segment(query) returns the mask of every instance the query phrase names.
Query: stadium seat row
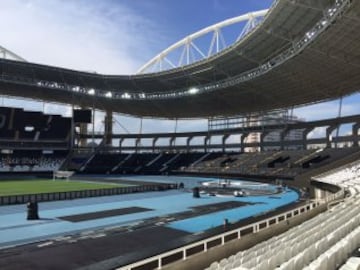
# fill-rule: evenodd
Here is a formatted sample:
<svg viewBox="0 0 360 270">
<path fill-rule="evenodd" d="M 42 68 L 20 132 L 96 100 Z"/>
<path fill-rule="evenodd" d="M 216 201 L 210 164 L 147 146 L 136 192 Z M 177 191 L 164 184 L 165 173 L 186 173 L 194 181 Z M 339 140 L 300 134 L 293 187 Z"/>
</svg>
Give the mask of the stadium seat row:
<svg viewBox="0 0 360 270">
<path fill-rule="evenodd" d="M 360 246 L 360 213 L 358 210 L 360 206 L 360 161 L 346 168 L 333 172 L 318 179 L 320 181 L 337 185 L 350 191 L 351 196 L 345 199 L 343 203 L 338 204 L 327 211 L 293 228 L 282 234 L 260 243 L 249 249 L 240 252 L 218 262 L 214 262 L 207 268 L 208 270 L 225 269 L 234 269 L 238 270 L 249 269 L 263 270 L 268 269 L 305 269 L 309 270 L 317 269 L 321 270 L 336 269 L 344 265 L 341 269 L 359 269 L 359 262 L 358 258 L 353 258 L 346 262 L 356 248 Z"/>
</svg>

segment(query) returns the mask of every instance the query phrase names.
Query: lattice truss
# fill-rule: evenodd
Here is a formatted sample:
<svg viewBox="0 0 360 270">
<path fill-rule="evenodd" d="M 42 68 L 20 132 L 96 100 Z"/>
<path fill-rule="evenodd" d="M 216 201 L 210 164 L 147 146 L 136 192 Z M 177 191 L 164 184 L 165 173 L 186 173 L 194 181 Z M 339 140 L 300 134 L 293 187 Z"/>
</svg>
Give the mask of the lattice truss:
<svg viewBox="0 0 360 270">
<path fill-rule="evenodd" d="M 20 56 L 9 50 L 1 46 L 0 47 L 0 58 L 8 59 L 13 60 L 26 62 L 26 60 Z"/>
<path fill-rule="evenodd" d="M 138 74 L 149 73 L 163 71 L 191 64 L 208 58 L 216 54 L 229 47 L 243 38 L 260 24 L 264 17 L 267 13 L 268 9 L 249 13 L 235 17 L 207 27 L 188 36 L 168 47 L 149 61 L 138 70 Z"/>
</svg>

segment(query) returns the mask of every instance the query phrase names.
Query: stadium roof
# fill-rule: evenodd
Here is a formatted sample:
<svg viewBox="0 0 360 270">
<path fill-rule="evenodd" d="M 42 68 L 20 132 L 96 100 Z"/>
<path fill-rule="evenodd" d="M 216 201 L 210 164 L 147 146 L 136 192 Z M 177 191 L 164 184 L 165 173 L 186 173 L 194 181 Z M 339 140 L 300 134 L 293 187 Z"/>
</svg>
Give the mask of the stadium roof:
<svg viewBox="0 0 360 270">
<path fill-rule="evenodd" d="M 273 5 L 262 23 L 243 39 L 216 55 L 196 63 L 178 68 L 157 73 L 123 76 L 107 75 L 85 72 L 29 63 L 0 59 L 0 94 L 23 97 L 74 104 L 84 107 L 92 107 L 132 115 L 147 117 L 174 118 L 193 118 L 234 115 L 243 113 L 256 112 L 307 104 L 337 98 L 360 90 L 360 1 L 338 0 L 278 0 Z"/>
</svg>

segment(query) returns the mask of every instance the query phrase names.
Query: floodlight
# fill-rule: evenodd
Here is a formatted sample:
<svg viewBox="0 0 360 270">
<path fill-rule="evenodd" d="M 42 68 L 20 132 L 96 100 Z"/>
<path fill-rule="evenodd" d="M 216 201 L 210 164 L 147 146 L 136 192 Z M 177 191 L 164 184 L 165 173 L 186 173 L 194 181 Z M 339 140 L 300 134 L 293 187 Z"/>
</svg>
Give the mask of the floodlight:
<svg viewBox="0 0 360 270">
<path fill-rule="evenodd" d="M 199 91 L 199 89 L 195 87 L 193 87 L 189 89 L 188 92 L 190 94 L 197 94 Z"/>
<path fill-rule="evenodd" d="M 80 91 L 80 87 L 78 86 L 76 86 L 71 89 L 75 92 L 79 92 Z"/>
<path fill-rule="evenodd" d="M 129 99 L 131 98 L 131 95 L 126 92 L 120 96 L 122 97 L 120 98 Z"/>
</svg>

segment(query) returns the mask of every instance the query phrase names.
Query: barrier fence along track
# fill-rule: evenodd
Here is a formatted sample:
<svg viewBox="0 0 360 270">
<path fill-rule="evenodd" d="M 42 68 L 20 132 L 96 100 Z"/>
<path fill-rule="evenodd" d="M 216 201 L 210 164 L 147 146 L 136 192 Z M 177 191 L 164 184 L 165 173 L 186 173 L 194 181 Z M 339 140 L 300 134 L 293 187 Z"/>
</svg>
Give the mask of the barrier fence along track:
<svg viewBox="0 0 360 270">
<path fill-rule="evenodd" d="M 235 229 L 222 234 L 211 237 L 185 246 L 171 250 L 161 254 L 150 257 L 140 261 L 117 268 L 117 270 L 132 270 L 145 267 L 148 269 L 152 268 L 155 269 L 160 269 L 167 264 L 181 260 L 185 260 L 192 255 L 201 253 L 202 252 L 207 252 L 208 249 L 218 246 L 223 246 L 228 242 L 235 239 L 241 239 L 241 237 L 252 233 L 256 233 L 282 221 L 286 221 L 294 217 L 310 211 L 324 204 L 344 197 L 344 191 L 342 190 L 337 193 L 329 196 L 324 199 L 310 202 L 305 205 L 269 218 Z"/>
<path fill-rule="evenodd" d="M 147 185 L 124 187 L 111 188 L 103 189 L 85 190 L 77 191 L 55 192 L 47 193 L 31 194 L 0 196 L 0 205 L 24 204 L 30 201 L 43 202 L 49 201 L 66 200 L 78 199 L 82 198 L 95 197 L 117 195 L 132 193 L 141 192 L 154 191 L 158 191 L 172 189 L 176 188 L 176 185 L 172 184 L 162 184 L 160 185 Z"/>
</svg>

